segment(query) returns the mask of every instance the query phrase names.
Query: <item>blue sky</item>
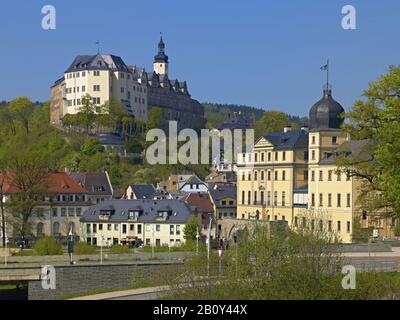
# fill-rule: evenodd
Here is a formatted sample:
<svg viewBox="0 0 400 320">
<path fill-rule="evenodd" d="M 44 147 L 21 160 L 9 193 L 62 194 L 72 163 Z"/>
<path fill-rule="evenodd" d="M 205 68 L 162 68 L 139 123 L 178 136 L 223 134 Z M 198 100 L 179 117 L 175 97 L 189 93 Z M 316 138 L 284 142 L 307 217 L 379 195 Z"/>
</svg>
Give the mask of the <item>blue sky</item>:
<svg viewBox="0 0 400 320">
<path fill-rule="evenodd" d="M 291 114 L 306 115 L 311 105 L 321 97 L 325 74 L 319 69 L 329 57 L 331 65 L 331 77 L 334 97 L 347 109 L 359 98 L 369 82 L 378 78 L 392 64 L 399 64 L 400 0 L 324 0 L 293 0 L 259 1 L 209 0 L 199 1 L 169 0 L 135 1 L 129 0 L 99 1 L 54 0 L 40 1 L 13 0 L 1 2 L 0 18 L 0 100 L 9 100 L 23 94 L 40 101 L 48 99 L 50 93 L 49 86 L 61 76 L 77 54 L 96 54 L 96 40 L 101 40 L 102 53 L 111 53 L 121 56 L 127 64 L 136 64 L 151 69 L 160 31 L 164 33 L 167 53 L 170 58 L 170 77 L 188 81 L 189 89 L 195 99 L 202 101 L 243 104 L 270 109 L 278 109 Z M 41 27 L 41 8 L 47 4 L 55 5 L 57 12 L 57 30 L 45 32 Z M 357 13 L 357 30 L 343 30 L 341 26 L 341 8 L 348 3 L 356 7 Z"/>
</svg>

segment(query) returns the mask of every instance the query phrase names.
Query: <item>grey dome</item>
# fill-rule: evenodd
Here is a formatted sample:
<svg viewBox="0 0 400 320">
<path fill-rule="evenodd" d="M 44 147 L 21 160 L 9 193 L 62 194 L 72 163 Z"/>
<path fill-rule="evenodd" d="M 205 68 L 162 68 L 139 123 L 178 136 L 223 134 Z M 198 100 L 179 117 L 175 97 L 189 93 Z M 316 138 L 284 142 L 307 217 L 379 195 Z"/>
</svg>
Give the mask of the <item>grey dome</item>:
<svg viewBox="0 0 400 320">
<path fill-rule="evenodd" d="M 339 129 L 344 121 L 341 115 L 345 112 L 344 108 L 336 101 L 332 97 L 331 89 L 325 89 L 323 98 L 313 105 L 310 111 L 309 116 L 309 125 L 311 130 L 326 129 Z"/>
</svg>

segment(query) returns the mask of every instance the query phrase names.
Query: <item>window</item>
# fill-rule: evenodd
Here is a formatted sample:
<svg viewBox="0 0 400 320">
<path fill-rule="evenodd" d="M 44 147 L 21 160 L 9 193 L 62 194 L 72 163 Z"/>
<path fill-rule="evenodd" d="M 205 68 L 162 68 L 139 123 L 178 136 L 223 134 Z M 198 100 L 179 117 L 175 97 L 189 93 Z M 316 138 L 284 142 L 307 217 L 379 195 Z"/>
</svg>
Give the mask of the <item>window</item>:
<svg viewBox="0 0 400 320">
<path fill-rule="evenodd" d="M 249 206 L 251 203 L 251 191 L 248 191 L 248 201 L 247 202 Z"/>
<path fill-rule="evenodd" d="M 311 181 L 315 181 L 315 171 L 311 171 Z"/>
<path fill-rule="evenodd" d="M 257 204 L 257 191 L 254 191 L 254 204 Z"/>
<path fill-rule="evenodd" d="M 97 224 L 93 224 L 92 226 L 92 230 L 95 235 L 97 232 Z"/>
<path fill-rule="evenodd" d="M 86 92 L 86 86 L 82 86 L 82 92 Z"/>
<path fill-rule="evenodd" d="M 338 137 L 334 136 L 332 138 L 332 144 L 335 145 L 337 144 L 337 138 Z"/>
<path fill-rule="evenodd" d="M 341 174 L 339 171 L 337 174 L 337 181 L 341 181 Z"/>
<path fill-rule="evenodd" d="M 278 152 L 275 152 L 275 161 L 278 161 Z"/>
<path fill-rule="evenodd" d="M 312 150 L 312 155 L 311 160 L 315 160 L 315 150 Z"/>
<path fill-rule="evenodd" d="M 258 162 L 258 153 L 254 153 L 256 154 L 253 156 L 255 156 L 255 160 L 253 161 Z"/>
<path fill-rule="evenodd" d="M 341 207 L 341 194 L 339 194 L 341 193 L 337 194 L 337 207 Z"/>
<path fill-rule="evenodd" d="M 265 155 L 263 151 L 261 154 L 261 162 L 264 162 L 265 158 Z"/>
<path fill-rule="evenodd" d="M 61 208 L 61 217 L 66 217 L 67 209 L 65 208 Z"/>
<path fill-rule="evenodd" d="M 245 181 L 245 173 L 243 171 L 242 176 L 242 181 Z"/>
<path fill-rule="evenodd" d="M 298 218 L 296 215 L 294 222 L 295 227 L 298 227 Z"/>
<path fill-rule="evenodd" d="M 256 170 L 254 173 L 254 180 L 257 181 L 258 179 L 258 173 Z"/>
<path fill-rule="evenodd" d="M 119 229 L 119 225 L 118 224 L 114 224 L 114 231 L 118 231 Z"/>
<path fill-rule="evenodd" d="M 174 231 L 175 231 L 174 225 L 170 225 L 170 235 L 174 236 L 172 235 L 174 235 Z"/>
<path fill-rule="evenodd" d="M 176 235 L 180 235 L 181 233 L 181 227 L 182 226 L 178 225 L 176 227 Z"/>
<path fill-rule="evenodd" d="M 285 181 L 286 179 L 286 172 L 284 169 L 282 172 L 282 180 Z"/>
<path fill-rule="evenodd" d="M 100 85 L 94 85 L 93 88 L 94 93 L 95 92 L 99 92 L 100 90 Z"/>
<path fill-rule="evenodd" d="M 274 193 L 274 206 L 277 206 L 278 204 L 278 193 L 276 190 Z"/>
<path fill-rule="evenodd" d="M 260 199 L 262 206 L 264 203 L 264 191 L 260 191 Z"/>
<path fill-rule="evenodd" d="M 337 230 L 340 234 L 341 230 L 341 221 L 337 221 Z"/>
<path fill-rule="evenodd" d="M 329 170 L 328 173 L 328 181 L 332 181 L 332 170 Z"/>
<path fill-rule="evenodd" d="M 265 172 L 263 171 L 261 171 L 261 181 L 264 181 L 265 176 L 264 178 Z"/>
<path fill-rule="evenodd" d="M 60 233 L 60 223 L 58 222 L 54 222 L 53 225 L 53 234 L 56 235 Z"/>
<path fill-rule="evenodd" d="M 138 233 L 137 231 L 138 234 L 142 234 L 142 225 L 138 225 Z"/>
<path fill-rule="evenodd" d="M 351 176 L 348 172 L 346 175 L 346 181 L 351 181 Z"/>
<path fill-rule="evenodd" d="M 160 225 L 156 225 L 156 230 L 154 231 L 159 232 L 161 231 L 161 229 Z"/>
<path fill-rule="evenodd" d="M 332 195 L 330 192 L 328 195 L 328 207 L 332 207 Z"/>
<path fill-rule="evenodd" d="M 122 226 L 122 233 L 125 234 L 127 233 L 127 226 L 128 225 L 124 224 Z"/>
<path fill-rule="evenodd" d="M 278 178 L 278 171 L 275 171 L 275 179 L 277 182 Z"/>
<path fill-rule="evenodd" d="M 271 171 L 268 171 L 267 178 L 268 181 L 272 180 L 271 179 Z"/>
<path fill-rule="evenodd" d="M 267 194 L 267 206 L 271 206 L 271 191 L 268 191 Z"/>
<path fill-rule="evenodd" d="M 319 206 L 321 206 L 322 208 L 323 204 L 323 195 L 321 192 L 319 195 Z"/>
<path fill-rule="evenodd" d="M 286 161 L 286 152 L 282 152 L 282 160 L 285 161 Z"/>
<path fill-rule="evenodd" d="M 304 171 L 303 172 L 303 177 L 304 181 L 308 181 L 308 171 L 306 170 Z"/>
<path fill-rule="evenodd" d="M 245 191 L 242 191 L 242 205 L 246 204 L 245 203 Z"/>
<path fill-rule="evenodd" d="M 286 192 L 282 192 L 282 206 L 284 207 L 286 204 Z"/>
<path fill-rule="evenodd" d="M 248 175 L 248 180 L 251 181 L 251 172 L 249 172 Z"/>
<path fill-rule="evenodd" d="M 346 229 L 347 233 L 350 233 L 351 229 L 351 225 L 350 221 L 347 221 L 347 224 Z"/>
<path fill-rule="evenodd" d="M 332 232 L 332 222 L 330 219 L 328 222 L 328 231 L 331 232 Z"/>
<path fill-rule="evenodd" d="M 100 76 L 100 71 L 96 70 L 95 72 L 94 70 L 94 74 L 93 72 L 94 76 Z"/>
<path fill-rule="evenodd" d="M 75 211 L 73 207 L 72 208 L 68 208 L 68 217 L 74 217 Z"/>
<path fill-rule="evenodd" d="M 125 92 L 125 88 L 123 87 L 121 87 L 121 93 L 124 93 Z"/>
<path fill-rule="evenodd" d="M 351 207 L 351 194 L 349 193 L 348 192 L 347 197 L 346 206 L 349 207 Z"/>
<path fill-rule="evenodd" d="M 316 137 L 314 136 L 312 136 L 312 144 L 315 145 L 316 141 Z"/>
<path fill-rule="evenodd" d="M 130 224 L 130 231 L 133 232 L 134 230 L 135 225 L 134 224 Z"/>
<path fill-rule="evenodd" d="M 319 181 L 323 181 L 323 172 L 321 169 L 319 172 Z"/>
<path fill-rule="evenodd" d="M 311 206 L 313 206 L 314 208 L 315 204 L 315 195 L 314 192 L 311 196 Z"/>
<path fill-rule="evenodd" d="M 271 152 L 269 152 L 268 155 L 268 162 L 272 161 L 271 160 Z"/>
<path fill-rule="evenodd" d="M 57 208 L 54 208 L 52 209 L 53 217 L 57 217 L 58 216 L 58 212 Z"/>
<path fill-rule="evenodd" d="M 113 225 L 109 224 L 107 226 L 107 231 L 111 231 L 112 230 L 112 226 Z"/>
<path fill-rule="evenodd" d="M 304 154 L 304 161 L 308 161 L 309 155 L 308 151 L 305 151 Z"/>
</svg>

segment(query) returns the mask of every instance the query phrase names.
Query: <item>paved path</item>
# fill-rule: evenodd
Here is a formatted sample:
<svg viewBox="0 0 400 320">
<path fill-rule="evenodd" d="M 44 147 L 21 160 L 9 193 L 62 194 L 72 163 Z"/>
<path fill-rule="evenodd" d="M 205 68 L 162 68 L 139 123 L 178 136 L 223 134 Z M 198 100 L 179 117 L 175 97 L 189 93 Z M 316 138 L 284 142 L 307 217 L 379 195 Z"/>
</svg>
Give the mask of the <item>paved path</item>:
<svg viewBox="0 0 400 320">
<path fill-rule="evenodd" d="M 167 285 L 162 287 L 157 287 L 136 289 L 128 290 L 113 292 L 105 293 L 94 295 L 74 298 L 68 300 L 150 300 L 155 299 L 161 296 L 166 294 L 170 289 Z"/>
</svg>

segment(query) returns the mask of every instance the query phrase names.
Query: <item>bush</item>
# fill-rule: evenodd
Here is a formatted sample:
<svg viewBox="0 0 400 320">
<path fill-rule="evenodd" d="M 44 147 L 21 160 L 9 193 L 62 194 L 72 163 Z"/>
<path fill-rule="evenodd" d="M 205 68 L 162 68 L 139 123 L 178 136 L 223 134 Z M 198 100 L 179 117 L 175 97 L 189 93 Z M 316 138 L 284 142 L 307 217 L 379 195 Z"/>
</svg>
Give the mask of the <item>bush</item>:
<svg viewBox="0 0 400 320">
<path fill-rule="evenodd" d="M 97 252 L 96 248 L 89 245 L 83 242 L 80 242 L 76 244 L 74 248 L 74 253 L 78 255 L 85 255 L 96 254 Z"/>
<path fill-rule="evenodd" d="M 110 249 L 110 253 L 113 254 L 122 254 L 129 253 L 133 252 L 133 250 L 126 246 L 120 245 L 115 245 Z"/>
<path fill-rule="evenodd" d="M 55 239 L 51 237 L 45 237 L 39 240 L 38 240 L 34 247 L 34 250 L 36 254 L 40 256 L 57 255 L 62 255 L 63 251 L 61 245 L 57 243 Z"/>
</svg>

